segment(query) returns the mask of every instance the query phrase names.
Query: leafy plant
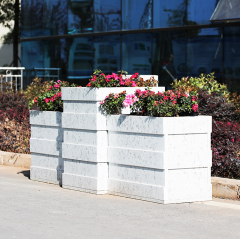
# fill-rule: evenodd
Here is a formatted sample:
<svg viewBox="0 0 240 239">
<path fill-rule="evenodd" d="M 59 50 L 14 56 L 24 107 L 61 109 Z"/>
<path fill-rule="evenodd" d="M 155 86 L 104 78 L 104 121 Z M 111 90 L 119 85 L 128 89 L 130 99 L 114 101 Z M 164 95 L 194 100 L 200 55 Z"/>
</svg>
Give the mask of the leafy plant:
<svg viewBox="0 0 240 239">
<path fill-rule="evenodd" d="M 173 90 L 177 90 L 181 89 L 183 91 L 188 91 L 190 87 L 191 89 L 191 91 L 196 91 L 199 89 L 203 90 L 201 91 L 206 91 L 210 94 L 213 92 L 217 92 L 224 96 L 228 97 L 230 93 L 229 92 L 227 88 L 227 85 L 218 83 L 215 79 L 214 73 L 210 73 L 212 74 L 202 74 L 198 77 L 184 77 L 180 80 L 178 81 L 174 81 L 171 85 Z"/>
<path fill-rule="evenodd" d="M 101 70 L 95 70 L 92 77 L 87 85 L 87 87 L 134 87 L 139 86 L 143 87 L 148 86 L 156 86 L 157 84 L 156 80 L 153 77 L 146 81 L 143 81 L 142 77 L 141 79 L 138 72 L 134 74 L 129 78 L 125 78 L 122 76 L 128 73 L 124 71 L 121 71 L 117 74 L 113 73 L 109 75 L 105 75 Z"/>
<path fill-rule="evenodd" d="M 135 94 L 126 95 L 125 91 L 119 94 L 114 94 L 112 93 L 107 96 L 104 101 L 100 103 L 102 109 L 104 109 L 107 113 L 111 114 L 115 113 L 116 109 L 120 109 L 121 108 L 130 106 L 131 108 L 132 114 L 143 115 L 148 115 L 156 117 L 172 116 L 187 115 L 191 115 L 198 110 L 197 95 L 184 93 L 169 91 L 163 93 L 159 92 L 156 93 L 148 89 L 144 91 L 137 89 Z"/>
<path fill-rule="evenodd" d="M 30 145 L 29 141 L 31 132 L 30 130 L 29 117 L 28 102 L 25 96 L 22 92 L 17 93 L 11 92 L 0 93 L 0 150 L 11 152 L 20 153 L 30 153 Z"/>
<path fill-rule="evenodd" d="M 104 112 L 109 114 L 113 114 L 118 113 L 120 114 L 120 110 L 123 106 L 123 103 L 125 99 L 126 93 L 126 91 L 125 91 L 118 93 L 114 94 L 112 93 L 105 97 L 104 101 L 100 102 L 100 107 L 103 111 Z"/>
<path fill-rule="evenodd" d="M 213 128 L 211 141 L 213 162 L 212 165 L 212 175 L 221 177 L 234 178 L 240 178 L 240 124 L 236 122 L 229 122 L 219 121 L 213 120 Z"/>
<path fill-rule="evenodd" d="M 213 92 L 209 95 L 207 91 L 203 91 L 199 89 L 198 91 L 198 95 L 199 113 L 202 115 L 210 115 L 212 116 L 214 120 L 227 122 L 228 121 L 238 121 L 240 118 L 240 112 L 237 112 L 233 103 L 230 103 L 227 98 L 220 94 L 216 92 Z"/>
<path fill-rule="evenodd" d="M 58 111 L 62 112 L 63 110 L 63 102 L 61 99 L 61 87 L 65 87 L 69 86 L 69 83 L 67 82 L 62 81 L 58 80 L 57 82 L 52 82 L 54 81 L 48 82 L 49 83 L 44 82 L 42 87 L 38 87 L 38 85 L 36 85 L 36 86 L 38 90 L 38 94 L 34 94 L 34 97 L 34 98 L 30 100 L 29 105 L 29 109 L 34 109 L 46 111 Z M 34 84 L 34 87 L 30 89 L 32 90 L 35 86 Z M 77 85 L 71 85 L 75 87 Z M 32 96 L 33 96 L 33 94 L 28 94 Z M 48 87 L 47 89 L 45 88 Z"/>
</svg>

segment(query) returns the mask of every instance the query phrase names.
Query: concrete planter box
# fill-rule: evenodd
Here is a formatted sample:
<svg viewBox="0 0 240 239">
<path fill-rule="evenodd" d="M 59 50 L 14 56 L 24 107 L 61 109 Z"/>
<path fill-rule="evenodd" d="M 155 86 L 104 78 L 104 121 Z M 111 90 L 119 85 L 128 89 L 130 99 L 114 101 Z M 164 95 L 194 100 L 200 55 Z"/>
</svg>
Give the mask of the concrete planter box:
<svg viewBox="0 0 240 239">
<path fill-rule="evenodd" d="M 62 157 L 62 143 L 63 139 L 62 126 L 62 112 L 40 111 L 30 111 L 31 136 L 30 143 L 31 158 L 30 177 L 33 181 L 34 180 L 56 184 L 62 184 L 63 162 Z"/>
<path fill-rule="evenodd" d="M 112 115 L 107 118 L 108 142 L 108 155 L 109 169 L 108 190 L 110 194 L 123 196 L 161 203 L 175 203 L 211 200 L 212 196 L 211 177 L 211 168 L 212 158 L 210 137 L 212 124 L 211 116 L 181 117 L 167 117 L 161 118 L 138 116 L 118 116 Z"/>
<path fill-rule="evenodd" d="M 134 93 L 138 89 L 144 90 L 144 87 L 126 87 L 104 88 L 71 88 L 67 87 L 62 89 L 62 96 L 64 107 L 64 111 L 62 117 L 62 125 L 64 137 L 64 141 L 62 147 L 62 156 L 64 160 L 63 187 L 77 190 L 99 194 L 108 193 L 108 160 L 107 156 L 108 138 L 106 124 L 106 115 L 103 115 L 100 108 L 100 101 L 104 100 L 105 96 L 111 93 L 119 93 L 126 90 L 127 94 Z M 164 87 L 155 87 L 154 91 L 164 91 Z"/>
</svg>

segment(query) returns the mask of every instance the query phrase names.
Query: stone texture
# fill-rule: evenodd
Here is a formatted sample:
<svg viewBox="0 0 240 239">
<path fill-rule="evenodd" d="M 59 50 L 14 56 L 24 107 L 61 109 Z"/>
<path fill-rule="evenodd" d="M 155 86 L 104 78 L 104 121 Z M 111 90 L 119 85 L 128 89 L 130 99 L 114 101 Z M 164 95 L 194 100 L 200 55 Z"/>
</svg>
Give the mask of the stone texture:
<svg viewBox="0 0 240 239">
<path fill-rule="evenodd" d="M 127 94 L 132 94 L 138 89 L 145 90 L 145 87 L 103 87 L 99 88 L 81 87 L 62 87 L 62 99 L 65 101 L 93 101 L 95 102 L 104 100 L 105 96 L 109 95 L 111 93 L 119 93 L 125 90 Z M 156 92 L 161 91 L 159 92 L 163 92 L 165 91 L 165 87 L 152 87 L 151 89 Z"/>
<path fill-rule="evenodd" d="M 45 111 L 39 111 L 31 110 L 30 113 L 30 124 L 33 125 L 50 126 L 51 126 L 61 127 L 61 123 L 62 115 L 61 117 L 62 113 L 61 112 Z"/>
<path fill-rule="evenodd" d="M 32 154 L 31 166 L 30 171 L 30 179 L 34 180 L 57 184 L 62 184 L 63 163 L 62 154 L 62 143 L 63 139 L 62 120 L 62 112 L 38 111 L 30 111 L 31 134 L 30 145 L 30 150 Z"/>
<path fill-rule="evenodd" d="M 112 115 L 108 117 L 107 123 L 107 127 L 109 131 L 127 132 L 137 133 L 160 134 L 183 134 L 204 133 L 212 131 L 211 116 L 200 116 L 170 117 L 160 117 L 138 116 L 133 116 L 129 117 L 125 115 Z"/>
<path fill-rule="evenodd" d="M 109 162 L 109 193 L 111 194 L 124 196 L 151 201 L 166 203 L 174 203 L 211 200 L 212 190 L 210 176 L 212 157 L 210 145 L 211 122 L 211 117 L 185 117 L 161 118 L 130 116 L 113 116 L 107 117 L 107 128 L 109 136 L 108 158 Z M 172 127 L 177 131 L 173 131 Z M 151 188 L 152 192 L 148 192 Z"/>
</svg>

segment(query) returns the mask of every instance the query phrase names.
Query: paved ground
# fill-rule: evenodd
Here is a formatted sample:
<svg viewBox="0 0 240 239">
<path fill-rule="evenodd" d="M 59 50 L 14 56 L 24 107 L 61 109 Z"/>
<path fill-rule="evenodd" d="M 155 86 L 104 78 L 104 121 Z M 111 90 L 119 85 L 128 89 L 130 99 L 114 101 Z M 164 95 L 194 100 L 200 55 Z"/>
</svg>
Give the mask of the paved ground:
<svg viewBox="0 0 240 239">
<path fill-rule="evenodd" d="M 30 239 L 60 239 L 64 238 L 73 239 L 78 238 L 116 239 L 120 238 L 129 239 L 146 239 L 159 238 L 163 239 L 168 238 L 172 239 L 179 238 L 189 239 L 208 238 L 221 239 L 240 238 L 240 202 L 220 199 L 215 199 L 211 202 L 178 204 L 164 205 L 119 197 L 106 195 L 100 196 L 63 189 L 57 186 L 44 183 L 36 182 L 29 180 L 29 172 L 25 169 L 4 166 L 0 166 L 0 239 L 19 238 Z"/>
</svg>

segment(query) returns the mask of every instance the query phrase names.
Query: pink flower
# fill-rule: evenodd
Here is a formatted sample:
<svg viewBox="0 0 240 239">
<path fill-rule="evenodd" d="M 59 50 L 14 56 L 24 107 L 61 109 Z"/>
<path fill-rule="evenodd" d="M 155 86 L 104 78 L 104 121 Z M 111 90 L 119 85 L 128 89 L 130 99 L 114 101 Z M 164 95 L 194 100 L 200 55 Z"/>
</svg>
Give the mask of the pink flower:
<svg viewBox="0 0 240 239">
<path fill-rule="evenodd" d="M 132 87 L 136 87 L 137 86 L 135 82 L 136 81 L 132 81 Z"/>
<path fill-rule="evenodd" d="M 90 81 L 87 85 L 87 87 L 90 87 L 91 85 Z"/>
<path fill-rule="evenodd" d="M 197 104 L 193 104 L 192 106 L 192 110 L 195 112 L 197 112 L 198 108 L 198 105 Z"/>
<path fill-rule="evenodd" d="M 57 79 L 57 83 L 60 83 L 62 81 L 58 80 Z"/>
<path fill-rule="evenodd" d="M 58 96 L 59 98 L 62 96 L 61 92 L 58 92 L 57 94 L 57 98 Z"/>
<path fill-rule="evenodd" d="M 37 101 L 38 97 L 34 99 L 34 102 L 37 103 Z"/>
<path fill-rule="evenodd" d="M 59 84 L 54 84 L 54 87 L 58 89 L 60 86 Z"/>
<path fill-rule="evenodd" d="M 167 100 L 169 98 L 166 96 L 164 96 L 163 100 Z"/>
<path fill-rule="evenodd" d="M 139 89 L 137 89 L 135 93 L 139 95 L 140 97 L 142 95 L 142 91 Z"/>
<path fill-rule="evenodd" d="M 230 141 L 233 142 L 234 142 L 234 138 L 231 138 Z"/>
<path fill-rule="evenodd" d="M 45 102 L 48 103 L 49 103 L 50 99 L 49 101 L 49 98 L 45 98 Z"/>
<path fill-rule="evenodd" d="M 52 87 L 51 85 L 48 90 L 49 92 L 52 88 Z"/>
<path fill-rule="evenodd" d="M 174 99 L 172 102 L 173 106 L 174 105 L 177 103 Z"/>
<path fill-rule="evenodd" d="M 123 106 L 128 107 L 128 106 L 132 106 L 135 102 L 139 100 L 134 94 L 131 94 L 126 96 L 124 101 L 123 102 Z"/>
</svg>

